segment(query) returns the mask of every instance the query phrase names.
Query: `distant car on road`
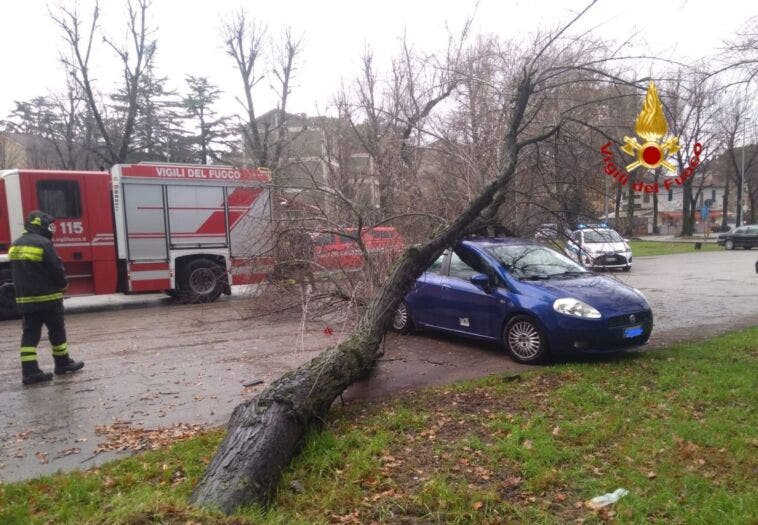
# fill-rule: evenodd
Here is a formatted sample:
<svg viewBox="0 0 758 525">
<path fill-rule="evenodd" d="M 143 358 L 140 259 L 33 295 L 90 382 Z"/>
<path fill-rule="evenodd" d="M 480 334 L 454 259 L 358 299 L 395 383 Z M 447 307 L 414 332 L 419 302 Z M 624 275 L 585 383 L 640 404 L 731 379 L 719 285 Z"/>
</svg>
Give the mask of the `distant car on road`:
<svg viewBox="0 0 758 525">
<path fill-rule="evenodd" d="M 732 231 L 719 235 L 717 241 L 718 245 L 722 245 L 728 250 L 732 250 L 738 247 L 741 247 L 748 250 L 758 245 L 758 224 L 746 225 L 734 228 Z"/>
<path fill-rule="evenodd" d="M 597 225 L 579 225 L 577 230 L 570 235 L 565 251 L 568 256 L 588 268 L 599 269 L 608 269 L 619 268 L 625 271 L 630 271 L 632 264 L 632 251 L 629 243 L 614 230 L 609 228 L 606 224 L 602 223 Z"/>
<path fill-rule="evenodd" d="M 545 224 L 542 224 L 535 229 L 534 238 L 538 240 L 562 240 L 568 238 L 571 232 L 570 230 L 553 223 L 549 223 Z"/>
<path fill-rule="evenodd" d="M 648 341 L 653 325 L 653 315 L 649 304 L 641 292 L 609 277 L 588 271 L 562 254 L 532 240 L 507 238 L 487 238 L 461 241 L 454 249 L 445 251 L 418 279 L 396 311 L 392 327 L 399 332 L 408 332 L 415 328 L 425 328 L 482 340 L 501 342 L 514 360 L 524 363 L 536 363 L 555 353 L 599 353 L 616 351 L 644 344 Z"/>
</svg>

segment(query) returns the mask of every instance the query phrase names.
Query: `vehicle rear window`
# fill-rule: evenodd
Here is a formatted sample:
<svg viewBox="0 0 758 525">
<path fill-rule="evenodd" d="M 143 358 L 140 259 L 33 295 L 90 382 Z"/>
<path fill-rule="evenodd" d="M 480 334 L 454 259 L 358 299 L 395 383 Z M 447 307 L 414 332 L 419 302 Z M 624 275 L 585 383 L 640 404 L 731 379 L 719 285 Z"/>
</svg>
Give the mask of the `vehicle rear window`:
<svg viewBox="0 0 758 525">
<path fill-rule="evenodd" d="M 65 180 L 48 180 L 44 181 L 38 181 L 36 185 L 39 208 L 46 213 L 56 218 L 77 218 L 81 217 L 81 201 L 79 185 L 77 181 Z"/>
<path fill-rule="evenodd" d="M 600 243 L 619 242 L 623 242 L 623 240 L 618 233 L 613 230 L 594 230 L 588 229 L 584 231 L 584 243 Z"/>
</svg>

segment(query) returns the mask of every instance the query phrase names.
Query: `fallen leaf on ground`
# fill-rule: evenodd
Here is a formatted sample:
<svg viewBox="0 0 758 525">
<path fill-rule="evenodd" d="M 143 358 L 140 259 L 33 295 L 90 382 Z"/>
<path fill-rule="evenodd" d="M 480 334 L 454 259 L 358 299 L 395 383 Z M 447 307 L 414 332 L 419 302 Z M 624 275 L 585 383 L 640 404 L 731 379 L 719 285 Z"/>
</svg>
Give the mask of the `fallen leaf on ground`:
<svg viewBox="0 0 758 525">
<path fill-rule="evenodd" d="M 188 439 L 205 430 L 203 425 L 179 423 L 166 427 L 148 429 L 132 426 L 127 422 L 121 422 L 117 421 L 111 425 L 97 425 L 95 431 L 96 435 L 105 437 L 105 441 L 97 445 L 95 453 L 106 451 L 132 451 L 153 450 L 168 446 L 174 443 Z"/>
<path fill-rule="evenodd" d="M 79 454 L 81 451 L 81 449 L 76 447 L 72 447 L 74 448 L 71 448 L 59 451 L 55 457 L 55 459 L 75 454 Z"/>
<path fill-rule="evenodd" d="M 522 481 L 523 481 L 521 477 L 517 476 L 513 476 L 506 478 L 506 479 L 502 484 L 503 488 L 507 489 L 514 488 L 520 485 L 521 485 Z"/>
</svg>

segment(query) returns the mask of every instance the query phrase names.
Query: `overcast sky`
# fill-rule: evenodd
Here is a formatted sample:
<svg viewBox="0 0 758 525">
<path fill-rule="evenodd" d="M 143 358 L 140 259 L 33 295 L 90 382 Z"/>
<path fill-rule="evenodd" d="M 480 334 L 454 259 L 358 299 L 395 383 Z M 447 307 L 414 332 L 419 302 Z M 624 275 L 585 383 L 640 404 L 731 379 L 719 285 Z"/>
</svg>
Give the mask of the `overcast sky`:
<svg viewBox="0 0 758 525">
<path fill-rule="evenodd" d="M 291 111 L 313 114 L 323 111 L 342 82 L 350 82 L 358 70 L 359 59 L 366 46 L 373 48 L 382 66 L 397 51 L 404 31 L 412 45 L 422 51 L 433 51 L 444 47 L 448 26 L 455 32 L 474 11 L 476 2 L 468 0 L 318 0 L 241 1 L 237 0 L 153 0 L 150 19 L 158 40 L 157 73 L 169 77 L 169 87 L 183 91 L 184 74 L 208 76 L 225 92 L 222 109 L 228 113 L 238 108 L 232 97 L 239 92 L 239 81 L 231 59 L 224 54 L 220 31 L 221 20 L 243 5 L 275 35 L 287 25 L 306 39 L 290 103 Z M 712 55 L 741 28 L 748 18 L 758 13 L 755 2 L 734 0 L 637 0 L 629 1 L 601 0 L 579 24 L 575 32 L 591 30 L 594 34 L 621 42 L 636 34 L 627 52 L 645 52 L 685 61 Z M 3 75 L 0 81 L 0 118 L 5 118 L 15 101 L 47 94 L 63 85 L 63 75 L 56 50 L 61 46 L 60 33 L 48 16 L 48 7 L 57 3 L 44 0 L 2 0 L 0 11 L 0 45 Z M 556 27 L 586 5 L 586 1 L 519 1 L 481 0 L 476 11 L 475 32 L 521 39 L 538 30 Z M 119 0 L 101 0 L 102 28 L 113 39 L 123 38 L 125 3 Z M 101 44 L 95 49 L 95 74 L 101 87 L 107 88 L 106 80 L 118 74 L 111 51 Z M 261 89 L 259 112 L 269 109 L 275 100 Z M 90 12 L 91 0 L 79 0 L 81 12 Z"/>
</svg>

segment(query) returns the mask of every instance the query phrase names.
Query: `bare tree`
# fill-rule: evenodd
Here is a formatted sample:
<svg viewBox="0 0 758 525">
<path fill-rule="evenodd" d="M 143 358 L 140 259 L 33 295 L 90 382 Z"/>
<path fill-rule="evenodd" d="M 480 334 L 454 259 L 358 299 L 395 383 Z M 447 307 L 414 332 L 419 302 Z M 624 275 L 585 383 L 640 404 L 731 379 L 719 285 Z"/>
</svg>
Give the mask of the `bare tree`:
<svg viewBox="0 0 758 525">
<path fill-rule="evenodd" d="M 673 180 L 680 180 L 690 164 L 696 144 L 702 145 L 703 149 L 697 169 L 692 170 L 692 176 L 685 178 L 680 185 L 683 191 L 681 236 L 691 236 L 695 228 L 695 215 L 697 211 L 697 202 L 706 182 L 706 166 L 720 146 L 718 142 L 719 136 L 715 120 L 717 116 L 717 92 L 714 81 L 709 79 L 702 69 L 696 68 L 681 68 L 673 75 L 671 80 L 663 83 L 665 87 L 664 98 L 669 102 L 663 104 L 667 115 L 671 134 L 679 138 L 680 149 L 675 154 L 678 177 Z"/>
<path fill-rule="evenodd" d="M 531 125 L 540 114 L 540 97 L 533 98 L 549 81 L 555 71 L 541 60 L 546 50 L 552 47 L 565 29 L 540 41 L 536 49 L 521 60 L 515 78 L 510 78 L 503 90 L 511 93 L 507 104 L 499 109 L 507 115 L 503 121 L 507 124 L 502 138 L 502 153 L 497 176 L 489 182 L 462 212 L 427 241 L 410 247 L 400 258 L 389 277 L 367 306 L 353 334 L 342 343 L 327 350 L 306 364 L 282 376 L 257 398 L 236 408 L 231 418 L 227 436 L 190 499 L 195 503 L 213 505 L 228 513 L 250 501 L 265 501 L 308 427 L 323 417 L 333 401 L 345 388 L 370 371 L 379 355 L 379 347 L 397 306 L 413 282 L 440 253 L 467 233 L 478 229 L 496 214 L 513 189 L 512 184 L 522 151 L 554 135 L 560 129 L 560 121 L 547 126 Z"/>
<path fill-rule="evenodd" d="M 726 219 L 728 211 L 728 189 L 730 182 L 735 184 L 736 192 L 736 212 L 735 219 L 737 225 L 741 225 L 743 221 L 742 205 L 743 199 L 743 185 L 748 184 L 751 204 L 751 222 L 755 219 L 754 210 L 755 206 L 752 194 L 755 190 L 755 185 L 751 176 L 758 164 L 758 149 L 755 145 L 755 132 L 756 127 L 754 123 L 748 129 L 747 122 L 755 118 L 745 100 L 739 96 L 727 100 L 728 109 L 726 109 L 720 122 L 725 144 L 725 154 L 728 160 L 728 173 L 725 177 L 726 190 L 723 197 L 722 206 L 723 213 L 722 226 L 726 227 Z M 737 145 L 739 141 L 743 142 L 741 146 Z"/>
<path fill-rule="evenodd" d="M 243 98 L 236 98 L 244 108 L 245 116 L 242 131 L 245 153 L 250 162 L 259 167 L 274 169 L 278 167 L 284 149 L 288 141 L 287 107 L 297 60 L 302 48 L 302 38 L 295 38 L 289 30 L 285 31 L 282 44 L 278 54 L 278 62 L 272 69 L 274 79 L 269 84 L 277 94 L 278 100 L 273 119 L 261 120 L 258 113 L 254 91 L 257 85 L 268 76 L 261 72 L 266 70 L 265 48 L 267 35 L 265 29 L 257 21 L 249 19 L 245 11 L 241 10 L 226 21 L 223 27 L 223 31 L 227 54 L 234 59 L 242 84 Z"/>
<path fill-rule="evenodd" d="M 127 18 L 128 44 L 121 46 L 105 35 L 102 40 L 114 51 L 121 63 L 123 74 L 123 84 L 122 89 L 125 99 L 124 111 L 115 127 L 106 120 L 106 110 L 100 101 L 100 95 L 94 84 L 94 78 L 90 67 L 93 49 L 97 45 L 100 11 L 99 3 L 95 4 L 90 21 L 86 24 L 77 7 L 69 8 L 61 4 L 51 16 L 63 33 L 68 49 L 61 53 L 61 60 L 82 92 L 102 143 L 94 152 L 108 165 L 125 162 L 132 146 L 132 138 L 139 107 L 140 82 L 145 72 L 149 70 L 156 50 L 156 40 L 151 37 L 152 32 L 147 23 L 147 13 L 150 6 L 149 0 L 127 0 Z"/>
</svg>

